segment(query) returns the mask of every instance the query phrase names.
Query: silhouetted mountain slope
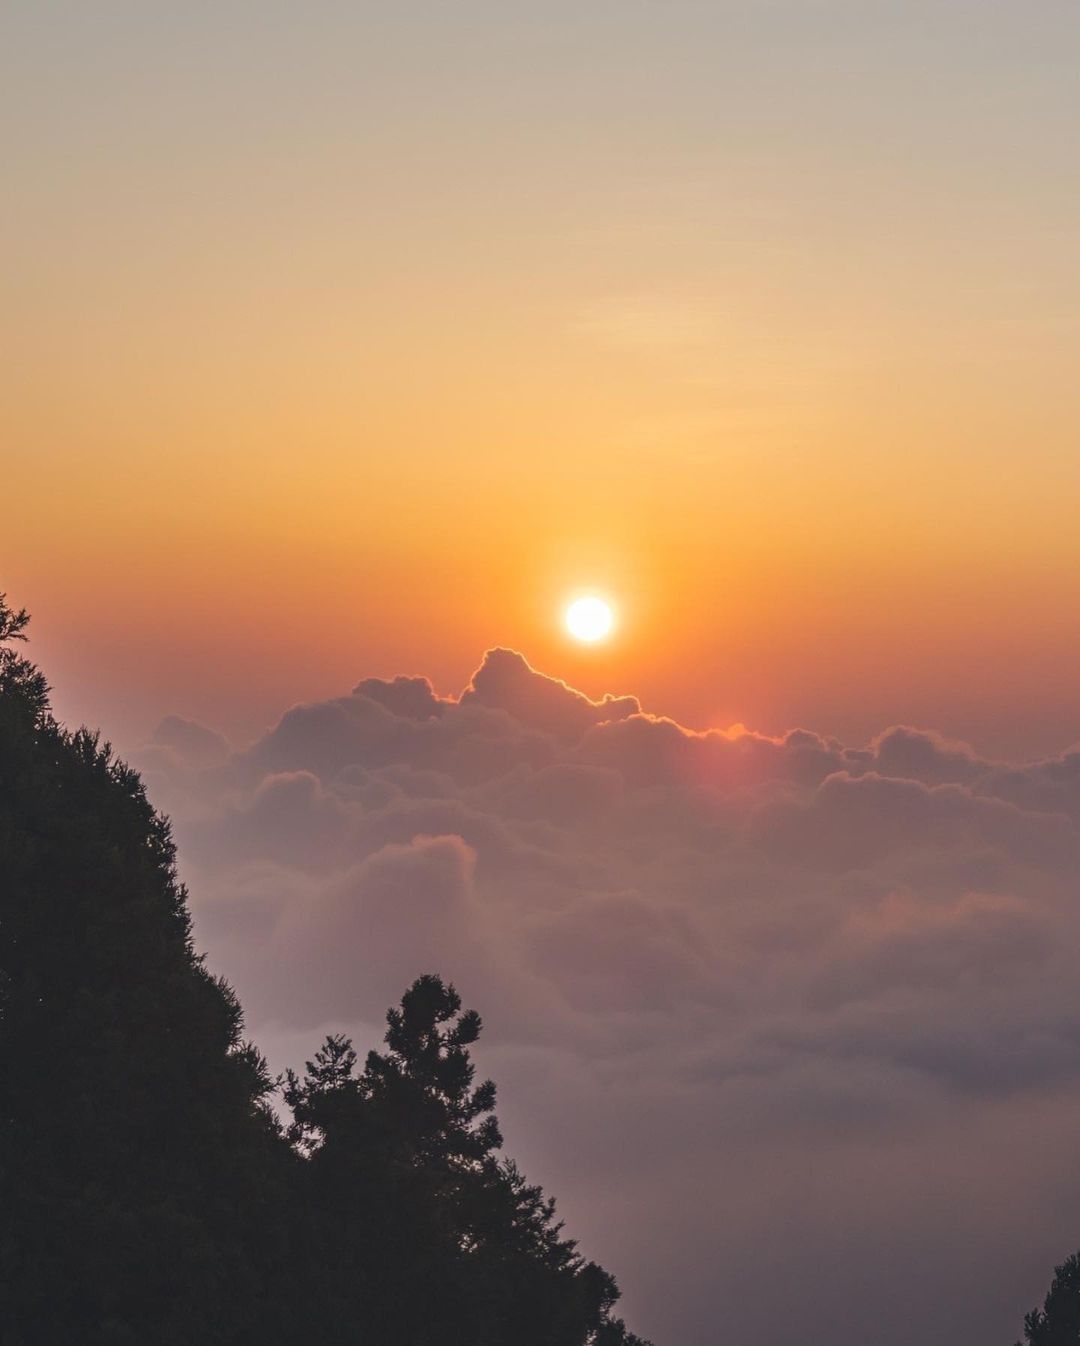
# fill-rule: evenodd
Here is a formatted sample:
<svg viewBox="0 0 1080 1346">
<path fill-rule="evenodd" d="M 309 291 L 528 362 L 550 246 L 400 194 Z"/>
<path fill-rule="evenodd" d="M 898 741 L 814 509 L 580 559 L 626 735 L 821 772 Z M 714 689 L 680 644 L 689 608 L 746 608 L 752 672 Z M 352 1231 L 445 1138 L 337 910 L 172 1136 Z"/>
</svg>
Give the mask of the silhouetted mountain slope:
<svg viewBox="0 0 1080 1346">
<path fill-rule="evenodd" d="M 259 1054 L 242 1040 L 242 1011 L 229 987 L 208 974 L 192 945 L 185 890 L 178 882 L 168 823 L 149 805 L 140 779 L 88 731 L 66 732 L 51 717 L 44 677 L 13 648 L 27 622 L 0 599 L 0 1346 L 364 1343 L 374 1346 L 615 1346 L 636 1341 L 610 1313 L 618 1293 L 613 1280 L 562 1237 L 550 1201 L 498 1155 L 493 1084 L 475 1084 L 468 1051 L 481 1022 L 437 976 L 421 977 L 390 1016 L 386 1053 L 371 1053 L 362 1071 L 347 1040 L 332 1038 L 284 1092 L 293 1123 L 284 1130 L 268 1103 L 275 1087 Z"/>
</svg>

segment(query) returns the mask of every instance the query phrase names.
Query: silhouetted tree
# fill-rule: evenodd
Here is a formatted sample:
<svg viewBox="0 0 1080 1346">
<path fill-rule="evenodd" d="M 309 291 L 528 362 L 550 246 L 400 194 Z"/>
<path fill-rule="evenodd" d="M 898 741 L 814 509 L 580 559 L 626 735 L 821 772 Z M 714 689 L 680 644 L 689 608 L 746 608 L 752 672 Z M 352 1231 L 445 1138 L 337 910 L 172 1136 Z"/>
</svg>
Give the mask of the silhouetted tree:
<svg viewBox="0 0 1080 1346">
<path fill-rule="evenodd" d="M 169 824 L 151 806 L 138 776 L 87 729 L 67 732 L 52 718 L 44 676 L 18 651 L 28 620 L 0 595 L 0 1346 L 346 1346 L 641 1346 L 610 1313 L 618 1294 L 614 1280 L 563 1237 L 551 1201 L 500 1157 L 493 1083 L 475 1083 L 469 1048 L 480 1034 L 481 1022 L 437 976 L 421 977 L 389 1015 L 385 1052 L 370 1052 L 362 1072 L 347 1038 L 329 1037 L 300 1079 L 290 1073 L 283 1092 L 291 1123 L 284 1129 L 270 1103 L 275 1084 L 257 1050 L 244 1040 L 237 998 L 194 951 L 185 888 L 178 882 Z"/>
<path fill-rule="evenodd" d="M 50 715 L 44 677 L 6 643 L 0 655 L 0 1332 L 3 1344 L 260 1341 L 255 1289 L 267 1282 L 266 1267 L 279 1256 L 270 1233 L 281 1223 L 264 1220 L 282 1173 L 294 1164 L 265 1101 L 273 1085 L 256 1051 L 241 1041 L 241 1010 L 228 986 L 211 976 L 193 951 L 185 892 L 177 881 L 169 826 L 148 804 L 140 779 L 89 731 L 65 732 Z M 0 598 L 0 641 L 21 640 L 27 619 Z"/>
<path fill-rule="evenodd" d="M 1055 1269 L 1054 1276 L 1042 1308 L 1036 1308 L 1026 1315 L 1024 1325 L 1024 1340 L 1031 1346 L 1080 1346 L 1080 1253 L 1073 1255 Z"/>
<path fill-rule="evenodd" d="M 432 974 L 418 979 L 388 1016 L 387 1051 L 369 1053 L 363 1072 L 356 1075 L 356 1055 L 346 1038 L 329 1037 L 301 1080 L 290 1073 L 284 1095 L 294 1117 L 292 1137 L 311 1157 L 315 1198 L 321 1217 L 335 1219 L 332 1248 L 345 1259 L 335 1267 L 334 1282 L 357 1290 L 354 1313 L 374 1326 L 373 1342 L 480 1346 L 580 1346 L 594 1342 L 609 1346 L 636 1341 L 610 1313 L 619 1293 L 612 1276 L 580 1256 L 555 1219 L 554 1202 L 524 1180 L 514 1164 L 496 1157 L 502 1140 L 494 1114 L 495 1086 L 490 1080 L 477 1084 L 468 1048 L 478 1039 L 482 1023 L 476 1011 L 463 1011 L 457 991 Z"/>
</svg>

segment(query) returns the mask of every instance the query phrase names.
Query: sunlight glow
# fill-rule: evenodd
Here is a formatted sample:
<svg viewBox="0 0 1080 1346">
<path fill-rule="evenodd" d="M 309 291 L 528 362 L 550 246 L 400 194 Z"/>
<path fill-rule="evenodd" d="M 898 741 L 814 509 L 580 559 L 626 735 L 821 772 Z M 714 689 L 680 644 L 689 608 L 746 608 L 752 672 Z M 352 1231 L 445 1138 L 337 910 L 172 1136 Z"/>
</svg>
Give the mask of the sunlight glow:
<svg viewBox="0 0 1080 1346">
<path fill-rule="evenodd" d="M 565 611 L 565 623 L 567 631 L 576 640 L 587 643 L 594 643 L 605 639 L 611 632 L 614 626 L 614 614 L 610 605 L 601 598 L 594 596 L 584 596 L 573 601 Z"/>
</svg>

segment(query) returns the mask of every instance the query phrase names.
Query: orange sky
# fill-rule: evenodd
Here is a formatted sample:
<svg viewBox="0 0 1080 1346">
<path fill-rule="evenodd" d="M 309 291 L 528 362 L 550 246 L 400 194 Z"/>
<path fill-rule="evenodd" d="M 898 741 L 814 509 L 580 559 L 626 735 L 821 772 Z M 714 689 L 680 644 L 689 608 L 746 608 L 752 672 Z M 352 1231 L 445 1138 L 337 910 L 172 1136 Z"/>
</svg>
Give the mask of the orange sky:
<svg viewBox="0 0 1080 1346">
<path fill-rule="evenodd" d="M 342 690 L 367 673 L 426 671 L 444 691 L 460 688 L 487 645 L 506 644 L 587 691 L 621 690 L 695 725 L 743 722 L 772 731 L 797 723 L 859 739 L 896 720 L 930 725 L 1007 754 L 1054 750 L 1080 738 L 1080 587 L 1076 233 L 1075 26 L 1065 5 L 1047 4 L 1039 23 L 1005 5 L 686 4 L 658 5 L 555 5 L 527 14 L 488 4 L 420 5 L 397 17 L 329 4 L 308 20 L 251 6 L 170 14 L 121 5 L 95 16 L 19 11 L 6 18 L 6 179 L 16 187 L 4 253 L 13 264 L 0 323 L 9 392 L 0 410 L 6 510 L 0 541 L 1 585 L 35 611 L 36 651 L 55 676 L 59 709 L 133 743 L 167 710 L 197 716 L 242 739 L 293 700 Z M 557 621 L 564 595 L 583 586 L 609 591 L 621 609 L 620 636 L 602 649 L 571 648 Z"/>
</svg>

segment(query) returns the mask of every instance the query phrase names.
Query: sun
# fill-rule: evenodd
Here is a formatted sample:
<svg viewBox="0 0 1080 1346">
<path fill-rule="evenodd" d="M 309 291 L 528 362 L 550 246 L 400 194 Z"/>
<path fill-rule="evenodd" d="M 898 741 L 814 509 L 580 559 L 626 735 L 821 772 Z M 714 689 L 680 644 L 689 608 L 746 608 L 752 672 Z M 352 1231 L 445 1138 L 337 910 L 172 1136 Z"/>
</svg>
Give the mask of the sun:
<svg viewBox="0 0 1080 1346">
<path fill-rule="evenodd" d="M 566 629 L 573 638 L 581 642 L 592 644 L 603 640 L 611 634 L 615 623 L 615 615 L 611 605 L 600 597 L 591 595 L 581 597 L 570 603 L 565 612 L 564 618 Z"/>
</svg>

